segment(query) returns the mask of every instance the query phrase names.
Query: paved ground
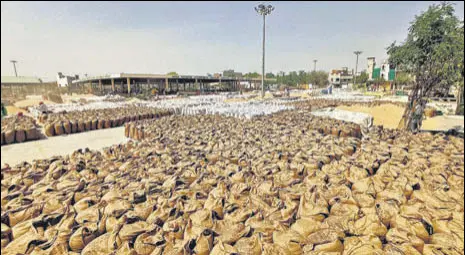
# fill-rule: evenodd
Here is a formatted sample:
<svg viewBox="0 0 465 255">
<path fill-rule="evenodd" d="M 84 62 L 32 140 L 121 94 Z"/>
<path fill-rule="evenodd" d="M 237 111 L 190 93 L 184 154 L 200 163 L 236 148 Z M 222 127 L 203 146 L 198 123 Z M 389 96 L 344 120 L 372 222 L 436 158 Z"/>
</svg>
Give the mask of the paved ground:
<svg viewBox="0 0 465 255">
<path fill-rule="evenodd" d="M 1 146 L 1 167 L 6 163 L 14 165 L 23 161 L 32 162 L 33 159 L 43 159 L 58 155 L 65 155 L 70 154 L 76 150 L 81 148 L 98 149 L 116 144 L 123 143 L 129 140 L 124 135 L 124 127 L 119 127 L 115 128 L 98 130 L 82 133 L 53 137 L 42 140 L 9 145 Z"/>
</svg>

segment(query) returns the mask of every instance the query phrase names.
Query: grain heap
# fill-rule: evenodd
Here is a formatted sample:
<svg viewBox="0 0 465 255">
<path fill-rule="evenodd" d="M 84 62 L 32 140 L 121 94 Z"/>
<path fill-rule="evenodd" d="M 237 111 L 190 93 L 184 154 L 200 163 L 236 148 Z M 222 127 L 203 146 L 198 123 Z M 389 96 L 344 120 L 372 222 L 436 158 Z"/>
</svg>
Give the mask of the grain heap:
<svg viewBox="0 0 465 255">
<path fill-rule="evenodd" d="M 17 143 L 21 143 L 26 141 L 35 140 L 40 138 L 40 133 L 36 126 L 35 121 L 32 117 L 22 115 L 20 116 L 9 116 L 1 119 L 1 145 L 11 144 L 16 142 Z"/>
<path fill-rule="evenodd" d="M 402 107 L 406 107 L 406 103 L 401 102 L 381 101 L 382 100 L 365 102 L 357 101 L 338 100 L 330 99 L 311 99 L 309 100 L 301 101 L 289 103 L 290 105 L 294 106 L 298 109 L 313 110 L 332 107 L 357 105 L 371 107 L 387 104 L 391 104 L 396 105 Z"/>
<path fill-rule="evenodd" d="M 39 122 L 44 125 L 45 134 L 48 136 L 55 136 L 64 134 L 68 134 L 98 129 L 108 128 L 120 126 L 127 122 L 144 119 L 156 118 L 172 114 L 167 110 L 152 108 L 132 106 L 133 107 L 125 107 L 108 109 L 90 110 L 62 113 L 56 113 L 43 115 L 39 116 Z"/>
<path fill-rule="evenodd" d="M 350 137 L 325 136 L 309 125 L 304 116 L 283 112 L 267 117 L 258 117 L 252 121 L 220 116 L 172 116 L 153 122 L 154 126 L 163 127 L 159 122 L 166 122 L 171 128 L 161 130 L 154 128 L 142 142 L 109 147 L 102 152 L 80 150 L 68 156 L 26 163 L 2 171 L 2 254 L 270 254 L 441 254 L 461 254 L 463 250 L 464 230 L 463 139 L 428 134 L 414 135 L 379 128 L 366 142 Z"/>
</svg>

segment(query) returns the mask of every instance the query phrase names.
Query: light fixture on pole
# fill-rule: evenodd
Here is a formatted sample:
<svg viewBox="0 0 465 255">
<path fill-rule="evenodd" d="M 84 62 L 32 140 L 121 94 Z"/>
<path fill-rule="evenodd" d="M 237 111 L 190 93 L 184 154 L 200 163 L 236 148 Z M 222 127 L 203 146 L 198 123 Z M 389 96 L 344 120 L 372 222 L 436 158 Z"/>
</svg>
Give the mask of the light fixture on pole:
<svg viewBox="0 0 465 255">
<path fill-rule="evenodd" d="M 269 15 L 274 9 L 274 7 L 270 5 L 266 6 L 262 4 L 261 4 L 256 7 L 255 8 L 256 12 L 261 15 L 263 16 L 263 30 L 262 49 L 262 80 L 261 78 L 262 86 L 262 96 L 263 98 L 265 94 L 264 89 L 265 69 L 265 19 L 266 15 Z"/>
<path fill-rule="evenodd" d="M 316 72 L 316 66 L 317 60 L 315 60 L 317 59 L 313 60 L 314 64 L 314 72 Z"/>
<path fill-rule="evenodd" d="M 15 60 L 10 60 L 11 63 L 13 63 L 15 75 L 17 78 L 18 75 L 17 74 L 16 65 L 17 61 Z"/>
<path fill-rule="evenodd" d="M 354 53 L 357 57 L 356 58 L 356 65 L 354 77 L 354 85 L 356 84 L 356 80 L 358 65 L 358 61 L 359 55 L 363 52 L 361 51 L 354 51 Z"/>
</svg>

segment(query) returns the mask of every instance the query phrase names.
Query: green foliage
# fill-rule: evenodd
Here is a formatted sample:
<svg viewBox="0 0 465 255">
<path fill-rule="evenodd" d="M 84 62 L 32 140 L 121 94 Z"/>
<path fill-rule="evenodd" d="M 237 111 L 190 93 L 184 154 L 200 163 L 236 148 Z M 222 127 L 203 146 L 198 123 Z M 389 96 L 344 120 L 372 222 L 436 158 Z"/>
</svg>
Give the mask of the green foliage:
<svg viewBox="0 0 465 255">
<path fill-rule="evenodd" d="M 261 77 L 259 73 L 255 72 L 251 73 L 250 72 L 243 75 L 244 78 L 259 78 Z"/>
<path fill-rule="evenodd" d="M 411 99 L 404 113 L 403 120 L 400 127 L 416 132 L 421 126 L 422 120 L 415 117 L 418 116 L 414 107 L 418 106 L 421 113 L 426 107 L 426 100 L 423 98 L 432 96 L 436 91 L 448 91 L 453 84 L 463 82 L 464 72 L 463 68 L 464 54 L 464 36 L 463 21 L 460 21 L 454 14 L 454 8 L 452 4 L 444 2 L 438 5 L 433 5 L 429 7 L 427 11 L 415 17 L 409 29 L 409 33 L 405 41 L 400 45 L 393 43 L 387 48 L 390 63 L 396 66 L 401 66 L 403 70 L 415 76 L 416 82 L 413 88 Z"/>
<path fill-rule="evenodd" d="M 386 80 L 385 81 L 384 77 L 376 77 L 374 80 L 374 84 L 381 84 L 385 82 Z"/>
<path fill-rule="evenodd" d="M 269 72 L 271 73 L 267 73 L 265 74 L 265 78 L 275 78 L 276 77 L 273 73 Z"/>
<path fill-rule="evenodd" d="M 427 11 L 418 16 L 416 16 L 409 29 L 409 33 L 404 43 L 400 45 L 392 44 L 386 49 L 391 63 L 397 66 L 401 65 L 403 70 L 416 76 L 423 95 L 427 95 L 435 89 L 442 86 L 450 87 L 453 84 L 462 80 L 464 71 L 463 67 L 464 55 L 464 36 L 463 21 L 460 21 L 454 14 L 454 9 L 451 3 L 444 2 L 438 5 L 433 5 L 429 7 Z"/>
<path fill-rule="evenodd" d="M 358 84 L 362 84 L 367 82 L 369 77 L 369 74 L 366 72 L 362 72 L 361 74 L 356 77 L 356 83 Z"/>
<path fill-rule="evenodd" d="M 395 77 L 394 82 L 398 85 L 406 85 L 410 84 L 413 81 L 412 76 L 405 72 L 398 72 Z"/>
<path fill-rule="evenodd" d="M 322 71 L 318 71 L 306 72 L 303 70 L 297 71 L 292 71 L 287 74 L 283 72 L 278 72 L 277 80 L 278 84 L 284 84 L 288 86 L 295 87 L 299 85 L 306 84 L 312 84 L 316 86 L 324 86 L 328 85 L 328 73 Z"/>
<path fill-rule="evenodd" d="M 176 73 L 178 72 L 171 71 L 173 72 L 170 72 L 166 75 L 173 76 L 180 76 Z"/>
</svg>

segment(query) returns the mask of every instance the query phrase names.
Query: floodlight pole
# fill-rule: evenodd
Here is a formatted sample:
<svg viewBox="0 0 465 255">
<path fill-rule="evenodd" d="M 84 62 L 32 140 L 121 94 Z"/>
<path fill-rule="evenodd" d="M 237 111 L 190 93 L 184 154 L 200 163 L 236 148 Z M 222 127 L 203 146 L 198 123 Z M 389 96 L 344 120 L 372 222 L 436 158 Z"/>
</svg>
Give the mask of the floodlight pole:
<svg viewBox="0 0 465 255">
<path fill-rule="evenodd" d="M 313 60 L 314 64 L 314 72 L 316 72 L 316 66 L 317 60 L 315 60 L 317 59 Z"/>
<path fill-rule="evenodd" d="M 265 69 L 265 20 L 266 14 L 264 14 L 263 17 L 263 30 L 262 47 L 262 75 L 261 79 L 262 87 L 262 96 L 263 98 L 265 94 L 264 87 Z"/>
<path fill-rule="evenodd" d="M 262 86 L 262 97 L 264 97 L 265 93 L 264 87 L 265 71 L 265 21 L 266 15 L 269 15 L 274 9 L 274 7 L 270 5 L 266 6 L 262 4 L 261 4 L 256 7 L 255 8 L 256 12 L 263 16 L 263 29 L 262 48 L 262 80 L 261 78 Z"/>
<path fill-rule="evenodd" d="M 18 75 L 17 74 L 16 65 L 14 65 L 18 62 L 15 60 L 10 60 L 11 63 L 13 63 L 15 75 L 17 78 Z"/>
<path fill-rule="evenodd" d="M 356 56 L 356 65 L 354 77 L 354 85 L 356 85 L 356 78 L 358 66 L 358 62 L 359 56 L 362 52 L 363 51 L 354 51 L 354 53 Z"/>
</svg>

